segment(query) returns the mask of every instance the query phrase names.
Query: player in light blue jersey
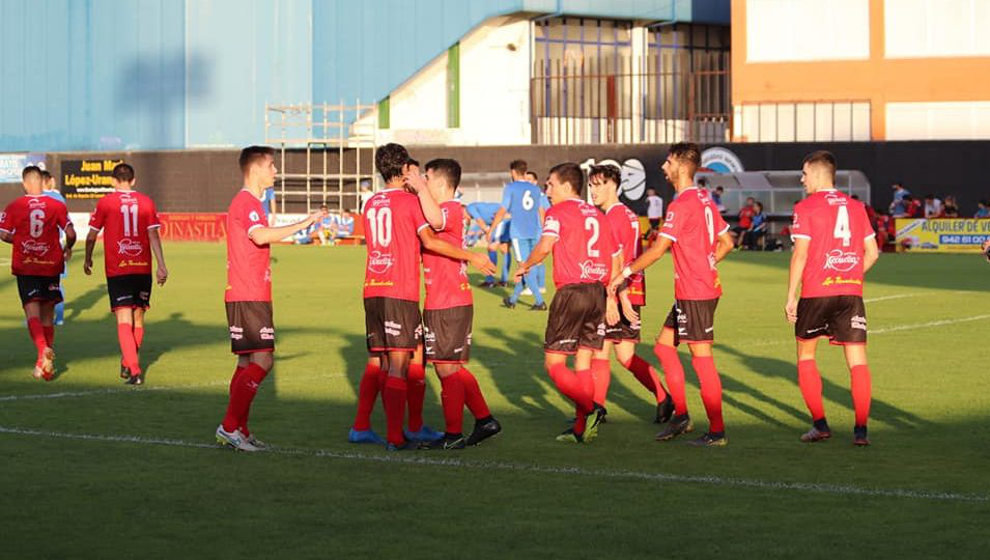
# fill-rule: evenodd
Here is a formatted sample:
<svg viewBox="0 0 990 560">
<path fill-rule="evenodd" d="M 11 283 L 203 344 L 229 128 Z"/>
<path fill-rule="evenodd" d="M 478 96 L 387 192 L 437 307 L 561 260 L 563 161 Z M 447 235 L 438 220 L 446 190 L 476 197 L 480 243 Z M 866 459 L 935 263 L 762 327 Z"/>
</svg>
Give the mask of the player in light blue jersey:
<svg viewBox="0 0 990 560">
<path fill-rule="evenodd" d="M 510 241 L 508 237 L 508 227 L 511 223 L 507 220 L 503 220 L 497 231 L 491 228 L 495 215 L 500 207 L 500 203 L 480 202 L 474 202 L 466 206 L 468 215 L 486 232 L 485 243 L 489 250 L 489 258 L 501 271 L 498 285 L 503 286 L 507 285 L 510 265 L 510 259 L 507 253 L 507 246 Z M 485 281 L 479 286 L 487 288 L 495 287 L 496 283 L 494 276 L 486 276 Z M 504 255 L 502 266 L 498 267 L 498 255 L 501 251 Z"/>
<path fill-rule="evenodd" d="M 43 184 L 43 195 L 57 200 L 67 205 L 66 199 L 56 187 L 54 178 L 48 170 L 42 170 Z M 64 324 L 65 279 L 67 278 L 68 264 L 66 263 L 61 274 L 60 289 L 64 300 L 56 304 L 55 311 L 54 324 L 59 326 Z M 64 246 L 64 233 L 60 235 Z"/>
<path fill-rule="evenodd" d="M 537 274 L 537 281 L 540 293 L 543 294 L 546 292 L 546 266 L 543 262 L 535 267 Z M 545 191 L 545 187 L 541 187 L 540 203 L 540 207 L 543 212 L 540 216 L 545 216 L 546 211 L 551 207 L 549 199 Z M 538 175 L 532 171 L 527 171 L 526 176 L 529 181 L 538 186 L 540 186 Z M 542 226 L 542 217 L 541 224 Z"/>
<path fill-rule="evenodd" d="M 275 186 L 268 186 L 263 193 L 262 203 L 266 216 L 267 221 L 270 225 L 274 225 L 275 203 Z"/>
<path fill-rule="evenodd" d="M 526 179 L 527 165 L 525 161 L 515 159 L 510 165 L 511 182 L 504 187 L 502 204 L 496 213 L 492 228 L 496 229 L 506 214 L 511 215 L 512 219 L 509 230 L 514 258 L 519 263 L 524 263 L 538 242 L 541 234 L 544 211 L 541 207 L 540 201 L 541 191 L 539 187 Z M 512 294 L 503 300 L 503 306 L 514 309 L 524 288 L 524 284 L 530 286 L 535 300 L 532 310 L 542 311 L 548 309 L 539 290 L 537 271 L 530 269 L 526 274 L 523 282 L 517 283 Z"/>
</svg>

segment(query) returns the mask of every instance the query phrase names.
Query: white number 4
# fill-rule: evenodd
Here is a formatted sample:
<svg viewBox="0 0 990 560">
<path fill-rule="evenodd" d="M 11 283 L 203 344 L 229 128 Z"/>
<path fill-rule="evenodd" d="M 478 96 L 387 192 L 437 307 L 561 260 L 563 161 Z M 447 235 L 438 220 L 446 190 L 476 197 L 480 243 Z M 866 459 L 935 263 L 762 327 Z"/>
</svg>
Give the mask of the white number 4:
<svg viewBox="0 0 990 560">
<path fill-rule="evenodd" d="M 844 247 L 848 247 L 850 244 L 852 235 L 850 230 L 848 209 L 844 206 L 838 206 L 837 211 L 837 215 L 833 233 L 835 239 L 842 239 L 842 243 Z"/>
</svg>

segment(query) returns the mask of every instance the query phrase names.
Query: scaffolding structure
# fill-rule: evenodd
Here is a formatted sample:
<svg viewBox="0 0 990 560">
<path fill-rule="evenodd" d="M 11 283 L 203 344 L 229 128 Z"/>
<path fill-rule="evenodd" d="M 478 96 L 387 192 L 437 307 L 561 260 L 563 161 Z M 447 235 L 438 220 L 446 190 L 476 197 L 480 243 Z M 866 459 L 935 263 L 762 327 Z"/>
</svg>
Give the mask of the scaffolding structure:
<svg viewBox="0 0 990 560">
<path fill-rule="evenodd" d="M 331 212 L 356 212 L 360 210 L 362 197 L 378 190 L 374 167 L 378 129 L 377 106 L 373 104 L 362 105 L 359 100 L 355 105 L 335 104 L 301 104 L 281 105 L 265 104 L 265 128 L 266 144 L 275 147 L 279 154 L 276 181 L 276 207 L 278 213 L 310 213 L 325 203 Z"/>
</svg>

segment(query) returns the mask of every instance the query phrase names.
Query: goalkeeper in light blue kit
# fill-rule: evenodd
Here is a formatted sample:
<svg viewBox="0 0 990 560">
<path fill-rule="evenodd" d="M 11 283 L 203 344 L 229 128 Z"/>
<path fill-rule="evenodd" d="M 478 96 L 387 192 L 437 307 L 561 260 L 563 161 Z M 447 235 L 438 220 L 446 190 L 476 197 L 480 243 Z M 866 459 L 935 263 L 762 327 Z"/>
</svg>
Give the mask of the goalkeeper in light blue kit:
<svg viewBox="0 0 990 560">
<path fill-rule="evenodd" d="M 512 217 L 509 231 L 514 259 L 519 263 L 524 263 L 538 242 L 541 235 L 544 210 L 541 203 L 542 192 L 539 187 L 526 179 L 527 167 L 526 161 L 514 160 L 510 165 L 511 182 L 505 187 L 501 206 L 495 216 L 492 227 L 495 230 L 506 214 Z M 524 276 L 525 285 L 529 286 L 533 294 L 535 302 L 531 309 L 537 311 L 545 311 L 547 307 L 540 292 L 537 270 L 530 269 Z M 515 284 L 514 293 L 503 300 L 503 305 L 508 308 L 515 308 L 523 289 L 523 282 Z"/>
</svg>

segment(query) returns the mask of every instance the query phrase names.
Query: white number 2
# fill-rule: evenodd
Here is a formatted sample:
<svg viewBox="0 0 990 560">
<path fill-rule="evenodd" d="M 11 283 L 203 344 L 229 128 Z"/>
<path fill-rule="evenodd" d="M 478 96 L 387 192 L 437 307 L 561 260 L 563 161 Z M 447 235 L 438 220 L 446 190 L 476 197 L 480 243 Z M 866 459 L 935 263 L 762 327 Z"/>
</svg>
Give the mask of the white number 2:
<svg viewBox="0 0 990 560">
<path fill-rule="evenodd" d="M 43 234 L 45 213 L 43 209 L 34 209 L 29 214 L 29 233 L 32 238 L 39 238 Z"/>
<path fill-rule="evenodd" d="M 138 229 L 138 209 L 137 204 L 132 204 L 128 205 L 121 205 L 120 210 L 123 216 L 123 235 L 126 237 L 136 236 Z"/>
<path fill-rule="evenodd" d="M 594 248 L 594 247 L 598 240 L 600 235 L 600 227 L 598 221 L 592 217 L 587 217 L 585 223 L 585 229 L 592 232 L 587 244 L 587 253 L 589 257 L 599 257 L 600 253 L 599 250 Z"/>
<path fill-rule="evenodd" d="M 390 245 L 392 236 L 392 213 L 390 208 L 385 207 L 380 209 L 373 209 L 368 212 L 368 222 L 371 229 L 371 234 L 373 245 L 380 247 L 387 247 Z"/>
<path fill-rule="evenodd" d="M 835 239 L 842 239 L 842 243 L 844 247 L 849 247 L 852 235 L 850 230 L 848 209 L 844 206 L 838 206 L 836 220 L 833 233 Z"/>
</svg>

